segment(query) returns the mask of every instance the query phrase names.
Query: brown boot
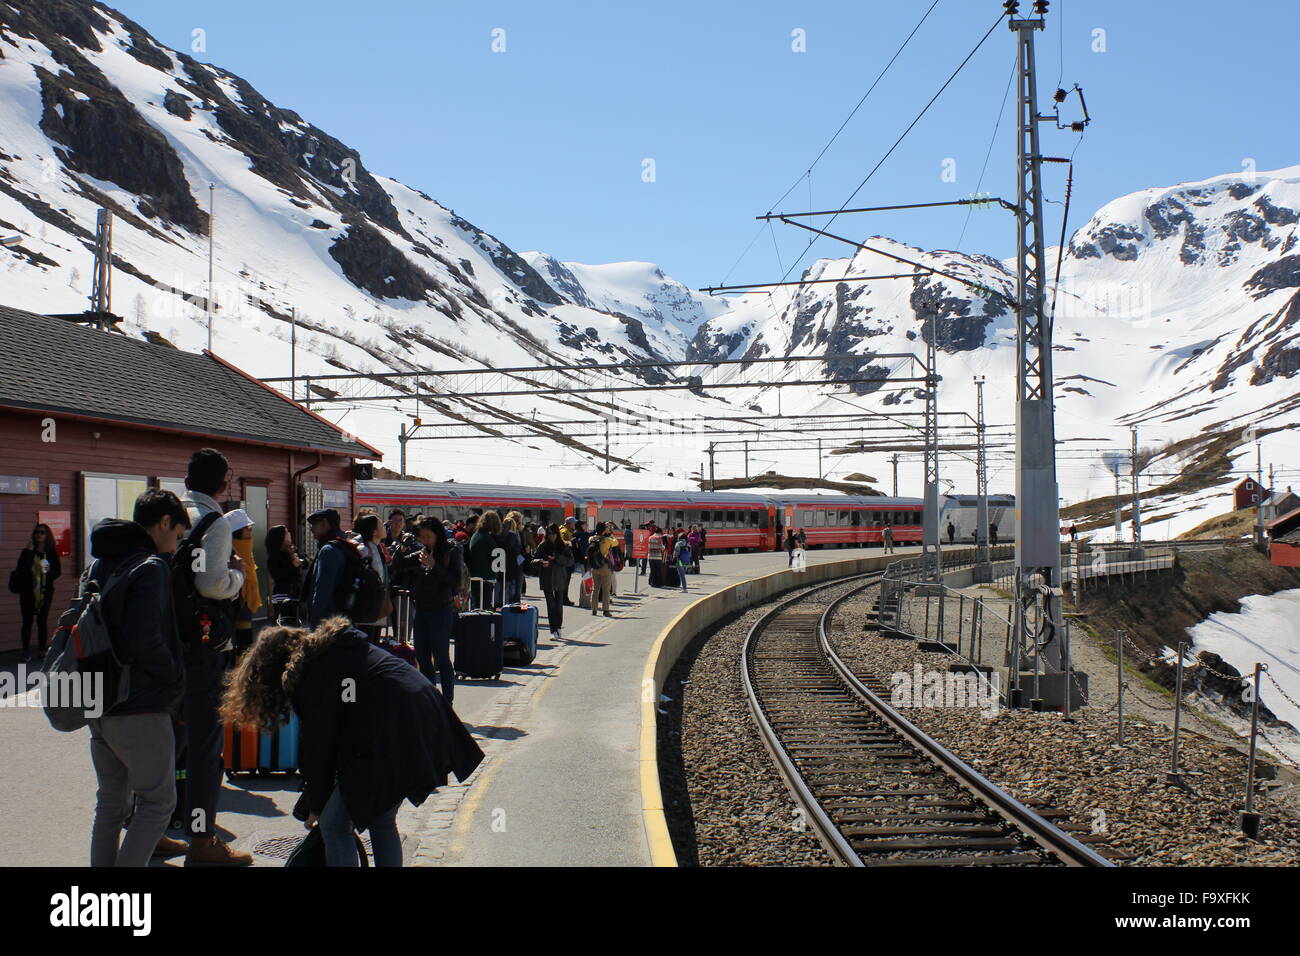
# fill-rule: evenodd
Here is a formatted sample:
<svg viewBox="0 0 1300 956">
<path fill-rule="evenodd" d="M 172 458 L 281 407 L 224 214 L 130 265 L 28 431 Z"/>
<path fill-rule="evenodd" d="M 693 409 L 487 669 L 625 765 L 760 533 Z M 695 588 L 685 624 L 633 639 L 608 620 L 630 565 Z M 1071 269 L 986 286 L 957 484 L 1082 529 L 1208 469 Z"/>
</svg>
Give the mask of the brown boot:
<svg viewBox="0 0 1300 956">
<path fill-rule="evenodd" d="M 229 845 L 221 841 L 215 836 L 209 837 L 195 837 L 190 844 L 184 866 L 193 866 L 236 867 L 252 865 L 252 855 L 246 852 L 232 850 Z"/>
<path fill-rule="evenodd" d="M 189 844 L 181 840 L 168 837 L 164 835 L 159 840 L 157 845 L 152 854 L 154 857 L 167 858 L 176 856 L 187 853 L 189 849 Z"/>
</svg>

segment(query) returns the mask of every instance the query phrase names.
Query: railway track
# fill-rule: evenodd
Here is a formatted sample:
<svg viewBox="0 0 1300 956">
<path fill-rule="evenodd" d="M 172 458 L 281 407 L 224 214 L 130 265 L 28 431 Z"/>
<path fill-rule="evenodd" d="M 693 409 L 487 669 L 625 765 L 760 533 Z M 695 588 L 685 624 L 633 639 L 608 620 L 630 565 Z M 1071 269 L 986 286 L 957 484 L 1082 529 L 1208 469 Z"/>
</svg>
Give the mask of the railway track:
<svg viewBox="0 0 1300 956">
<path fill-rule="evenodd" d="M 837 657 L 826 636 L 827 623 L 840 603 L 859 594 L 881 578 L 879 573 L 861 576 L 862 585 L 825 604 L 815 602 L 817 594 L 846 582 L 840 579 L 781 602 L 753 625 L 742 645 L 741 672 L 749 707 L 766 745 L 805 819 L 838 863 L 853 866 L 1109 866 L 1113 864 L 986 779 L 888 705 L 888 689 L 876 678 L 860 679 Z"/>
</svg>

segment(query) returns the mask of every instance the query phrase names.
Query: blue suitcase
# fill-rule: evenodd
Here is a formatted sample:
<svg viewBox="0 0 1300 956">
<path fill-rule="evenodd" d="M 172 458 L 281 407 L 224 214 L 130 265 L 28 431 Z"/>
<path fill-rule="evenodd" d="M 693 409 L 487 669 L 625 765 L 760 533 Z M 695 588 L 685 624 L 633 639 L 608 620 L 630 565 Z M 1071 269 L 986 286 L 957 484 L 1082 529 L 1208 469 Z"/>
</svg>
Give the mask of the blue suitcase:
<svg viewBox="0 0 1300 956">
<path fill-rule="evenodd" d="M 502 609 L 502 622 L 505 645 L 504 651 L 506 663 L 524 666 L 531 664 L 535 658 L 538 638 L 539 615 L 537 605 L 508 605 Z"/>
<path fill-rule="evenodd" d="M 297 772 L 299 768 L 298 760 L 299 748 L 299 721 L 297 715 L 293 713 L 288 724 L 279 727 L 273 732 L 261 731 L 258 740 L 258 771 L 263 772 Z"/>
</svg>

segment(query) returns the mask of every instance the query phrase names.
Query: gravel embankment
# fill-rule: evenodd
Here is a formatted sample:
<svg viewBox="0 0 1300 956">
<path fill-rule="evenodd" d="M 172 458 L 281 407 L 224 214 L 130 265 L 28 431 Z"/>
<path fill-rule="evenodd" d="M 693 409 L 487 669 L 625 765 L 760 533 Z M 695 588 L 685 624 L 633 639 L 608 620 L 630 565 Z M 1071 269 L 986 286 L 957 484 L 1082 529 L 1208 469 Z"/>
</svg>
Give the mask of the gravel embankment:
<svg viewBox="0 0 1300 956">
<path fill-rule="evenodd" d="M 1073 723 L 1065 723 L 1058 714 L 1003 710 L 989 717 L 976 708 L 906 707 L 902 713 L 1004 789 L 1023 800 L 1044 800 L 1108 836 L 1107 844 L 1132 855 L 1127 865 L 1246 865 L 1295 866 L 1300 864 L 1300 815 L 1291 796 L 1296 784 L 1256 797 L 1256 809 L 1265 816 L 1259 843 L 1241 836 L 1237 819 L 1244 800 L 1246 758 L 1239 752 L 1198 735 L 1183 733 L 1179 758 L 1187 790 L 1166 782 L 1171 736 L 1166 728 L 1126 720 L 1126 746 L 1118 746 L 1116 712 L 1084 708 Z M 924 670 L 947 671 L 948 655 L 919 652 L 912 641 L 882 639 L 862 630 L 870 596 L 842 606 L 833 625 L 831 639 L 838 653 L 857 673 L 881 676 L 888 684 L 891 673 L 912 671 L 918 661 Z"/>
<path fill-rule="evenodd" d="M 797 828 L 795 804 L 772 763 L 752 719 L 743 692 L 740 665 L 741 644 L 754 622 L 771 608 L 770 604 L 748 610 L 700 636 L 688 646 L 669 676 L 664 693 L 674 699 L 662 705 L 659 736 L 659 759 L 666 814 L 681 865 L 730 866 L 828 866 L 832 863 L 811 830 Z M 815 599 L 823 605 L 861 582 L 829 588 Z"/>
</svg>

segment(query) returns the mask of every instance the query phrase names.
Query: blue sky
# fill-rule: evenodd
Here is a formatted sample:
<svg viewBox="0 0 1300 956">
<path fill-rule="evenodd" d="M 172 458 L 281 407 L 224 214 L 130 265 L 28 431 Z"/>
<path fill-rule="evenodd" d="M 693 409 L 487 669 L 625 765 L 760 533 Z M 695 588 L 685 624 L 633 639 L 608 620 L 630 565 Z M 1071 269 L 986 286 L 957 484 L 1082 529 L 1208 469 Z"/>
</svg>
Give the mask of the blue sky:
<svg viewBox="0 0 1300 956">
<path fill-rule="evenodd" d="M 823 239 L 808 252 L 803 235 L 786 225 L 763 231 L 754 220 L 797 182 L 779 209 L 838 208 L 989 27 L 1002 8 L 999 0 L 941 0 L 905 51 L 807 179 L 799 179 L 930 5 L 931 0 L 796 2 L 523 3 L 413 2 L 119 0 L 114 5 L 170 47 L 189 51 L 194 29 L 204 30 L 206 49 L 195 56 L 240 74 L 268 97 L 359 150 L 367 167 L 421 189 L 519 251 L 539 248 L 562 259 L 589 262 L 650 259 L 689 285 L 775 280 L 797 260 L 845 254 L 849 247 Z M 1050 156 L 1078 152 L 1070 228 L 1080 226 L 1098 206 L 1127 192 L 1240 170 L 1248 159 L 1264 170 L 1300 163 L 1300 132 L 1292 95 L 1300 6 L 1292 0 L 1263 0 L 1236 9 L 1205 1 L 1055 0 L 1038 43 L 1044 109 L 1058 80 L 1082 85 L 1095 122 L 1083 138 L 1045 126 L 1043 149 Z M 1014 37 L 1002 25 L 855 199 L 854 205 L 958 199 L 975 192 L 1014 63 Z M 846 217 L 835 224 L 851 236 L 887 235 L 928 248 L 958 248 L 1006 257 L 1015 251 L 1011 218 L 995 211 L 947 210 Z M 1008 100 L 980 190 L 1014 198 L 1014 139 Z M 1046 195 L 1059 200 L 1064 190 L 1063 166 L 1048 170 Z M 1060 205 L 1048 205 L 1049 235 L 1060 229 Z M 493 30 L 504 30 L 505 52 L 493 52 Z M 654 182 L 643 182 L 644 160 L 654 160 Z M 795 30 L 804 31 L 806 51 L 793 51 Z"/>
</svg>

